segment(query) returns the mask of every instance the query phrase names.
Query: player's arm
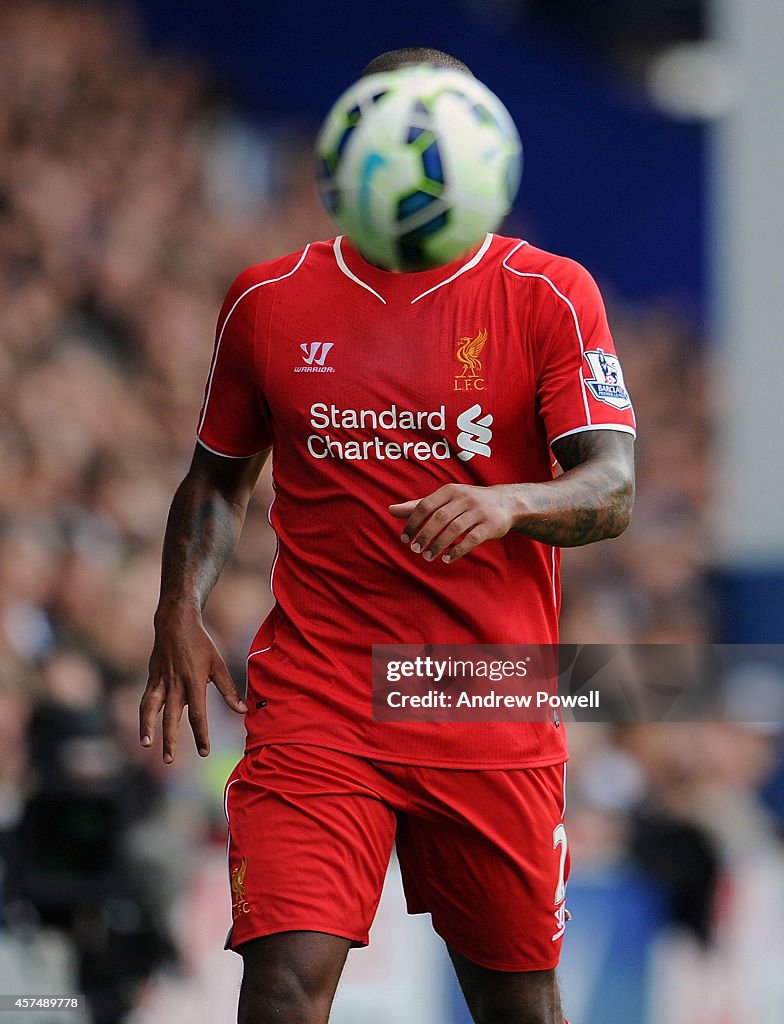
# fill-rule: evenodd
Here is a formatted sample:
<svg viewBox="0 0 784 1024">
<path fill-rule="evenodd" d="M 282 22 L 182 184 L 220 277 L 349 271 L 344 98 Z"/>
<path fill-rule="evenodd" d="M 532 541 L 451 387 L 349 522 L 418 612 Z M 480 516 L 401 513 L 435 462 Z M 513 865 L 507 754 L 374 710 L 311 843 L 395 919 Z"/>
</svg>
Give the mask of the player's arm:
<svg viewBox="0 0 784 1024">
<path fill-rule="evenodd" d="M 614 430 L 593 430 L 568 435 L 553 443 L 553 451 L 564 473 L 552 481 L 524 486 L 521 496 L 520 516 L 512 528 L 533 538 L 555 546 L 567 547 L 578 546 L 618 536 L 624 532 L 631 520 L 635 490 L 634 463 L 634 440 L 630 434 Z"/>
<path fill-rule="evenodd" d="M 503 537 L 512 530 L 544 543 L 564 547 L 578 546 L 620 535 L 629 524 L 634 500 L 633 437 L 619 430 L 585 430 L 554 441 L 553 450 L 564 472 L 552 481 L 491 486 L 487 487 L 457 484 L 446 485 L 426 497 L 389 506 L 390 514 L 406 520 L 400 539 L 428 561 L 441 557 L 446 562 L 453 563 L 482 542 Z"/>
<path fill-rule="evenodd" d="M 140 739 L 144 746 L 152 745 L 157 717 L 163 708 L 163 758 L 168 764 L 174 760 L 180 719 L 185 705 L 198 751 L 204 757 L 210 752 L 206 708 L 206 687 L 212 681 L 229 707 L 241 714 L 247 710 L 221 656 L 202 624 L 202 611 L 210 593 L 236 545 L 252 492 L 269 451 L 247 458 L 227 458 L 212 453 L 197 444 L 190 469 L 175 494 L 168 519 L 163 546 L 161 592 L 155 618 L 155 642 L 149 665 L 149 677 L 140 708 Z"/>
</svg>

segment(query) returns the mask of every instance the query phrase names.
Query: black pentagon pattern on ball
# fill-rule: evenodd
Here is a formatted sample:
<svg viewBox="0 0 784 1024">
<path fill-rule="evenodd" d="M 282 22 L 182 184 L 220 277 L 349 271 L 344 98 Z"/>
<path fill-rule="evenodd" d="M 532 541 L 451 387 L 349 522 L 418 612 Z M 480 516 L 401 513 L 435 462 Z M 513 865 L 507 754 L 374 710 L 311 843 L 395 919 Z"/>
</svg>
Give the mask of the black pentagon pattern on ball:
<svg viewBox="0 0 784 1024">
<path fill-rule="evenodd" d="M 444 183 L 444 175 L 442 162 L 440 152 L 437 141 L 434 137 L 422 152 L 422 161 L 425 174 L 429 181 L 443 185 Z"/>
<path fill-rule="evenodd" d="M 413 233 L 421 236 L 426 237 L 439 231 L 445 227 L 449 219 L 448 215 L 449 211 L 445 209 L 420 227 Z"/>
<path fill-rule="evenodd" d="M 336 144 L 333 170 L 336 170 L 343 156 L 346 147 L 351 136 L 355 130 L 361 119 L 362 113 L 359 106 L 355 105 L 346 113 L 347 124 L 339 138 Z"/>
<path fill-rule="evenodd" d="M 401 221 L 422 210 L 430 204 L 436 201 L 437 197 L 421 190 L 416 190 L 403 197 L 398 201 L 397 214 L 397 220 Z"/>
<path fill-rule="evenodd" d="M 430 264 L 425 258 L 424 249 L 427 237 L 443 229 L 448 224 L 450 211 L 442 209 L 439 213 L 416 229 L 400 236 L 398 240 L 398 252 L 401 263 L 414 268 L 426 267 Z"/>
<path fill-rule="evenodd" d="M 417 100 L 412 109 L 412 119 L 420 123 L 410 125 L 407 133 L 406 142 L 410 144 L 416 142 L 425 132 L 429 131 L 429 127 L 431 119 L 430 111 L 422 100 Z"/>
<path fill-rule="evenodd" d="M 414 238 L 410 236 L 402 236 L 398 242 L 398 248 L 399 258 L 402 265 L 414 268 L 418 268 L 423 265 L 424 259 L 421 241 L 418 237 Z"/>
<path fill-rule="evenodd" d="M 331 180 L 337 168 L 337 154 L 333 151 L 321 155 L 317 160 L 316 172 L 318 180 Z"/>
<path fill-rule="evenodd" d="M 316 182 L 324 205 L 329 213 L 335 214 L 339 205 L 340 191 L 336 183 L 335 176 L 339 162 L 339 158 L 337 152 L 333 150 L 320 156 L 316 162 Z"/>
<path fill-rule="evenodd" d="M 316 180 L 323 204 L 330 214 L 335 215 L 340 204 L 341 193 L 335 179 L 335 170 L 338 162 L 335 153 L 324 155 L 317 159 L 316 168 Z"/>
<path fill-rule="evenodd" d="M 337 166 L 342 158 L 346 147 L 351 136 L 356 128 L 356 124 L 346 126 L 338 141 L 335 154 Z"/>
</svg>

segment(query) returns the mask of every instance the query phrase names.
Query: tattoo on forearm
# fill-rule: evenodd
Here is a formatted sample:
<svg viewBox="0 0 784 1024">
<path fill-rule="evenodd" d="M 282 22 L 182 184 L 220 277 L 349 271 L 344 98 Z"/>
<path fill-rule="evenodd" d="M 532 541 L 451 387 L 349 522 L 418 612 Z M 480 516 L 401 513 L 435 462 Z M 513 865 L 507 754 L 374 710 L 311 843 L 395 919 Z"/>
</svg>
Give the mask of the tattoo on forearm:
<svg viewBox="0 0 784 1024">
<path fill-rule="evenodd" d="M 596 435 L 589 432 L 582 432 L 568 435 L 555 442 L 554 451 L 559 463 L 565 472 L 588 461 L 598 454 L 602 454 L 602 447 L 603 436 L 597 439 Z"/>
<path fill-rule="evenodd" d="M 552 446 L 565 475 L 538 487 L 533 491 L 532 507 L 518 529 L 534 539 L 556 546 L 578 546 L 620 535 L 628 525 L 634 498 L 633 452 L 631 436 L 615 431 L 588 431 L 567 436 Z"/>
<path fill-rule="evenodd" d="M 178 490 L 171 507 L 165 535 L 162 564 L 161 599 L 193 600 L 202 608 L 234 548 L 242 525 L 243 511 L 215 493 L 205 496 L 198 494 L 198 487 L 186 478 Z"/>
<path fill-rule="evenodd" d="M 556 546 L 568 547 L 584 545 L 619 535 L 628 525 L 632 494 L 632 486 L 615 487 L 608 479 L 601 505 L 595 505 L 596 493 L 592 490 L 584 495 L 585 504 L 580 504 L 582 485 L 567 486 L 567 476 L 558 481 L 558 499 L 548 503 L 546 507 L 530 513 L 521 531 L 534 539 Z"/>
</svg>

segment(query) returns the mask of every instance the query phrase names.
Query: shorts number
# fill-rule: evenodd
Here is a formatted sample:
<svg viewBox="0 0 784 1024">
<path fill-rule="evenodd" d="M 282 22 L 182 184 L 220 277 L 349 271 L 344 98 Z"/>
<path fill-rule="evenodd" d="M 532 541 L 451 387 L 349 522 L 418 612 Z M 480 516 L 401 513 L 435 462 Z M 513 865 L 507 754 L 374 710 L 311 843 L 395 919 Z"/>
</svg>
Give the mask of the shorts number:
<svg viewBox="0 0 784 1024">
<path fill-rule="evenodd" d="M 566 893 L 565 868 L 568 847 L 568 843 L 566 830 L 563 823 L 559 823 L 553 831 L 553 850 L 560 848 L 559 873 L 554 902 L 557 907 L 565 898 Z"/>
</svg>

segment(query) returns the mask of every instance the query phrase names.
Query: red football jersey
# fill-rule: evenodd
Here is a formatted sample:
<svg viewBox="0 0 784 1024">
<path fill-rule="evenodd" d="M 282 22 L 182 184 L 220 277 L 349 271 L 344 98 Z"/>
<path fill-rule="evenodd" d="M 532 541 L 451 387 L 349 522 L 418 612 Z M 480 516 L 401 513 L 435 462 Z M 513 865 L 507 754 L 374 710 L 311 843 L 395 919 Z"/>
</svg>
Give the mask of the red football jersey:
<svg viewBox="0 0 784 1024">
<path fill-rule="evenodd" d="M 582 266 L 516 240 L 489 234 L 477 251 L 447 266 L 416 273 L 390 273 L 368 264 L 345 238 L 315 243 L 298 253 L 252 267 L 236 279 L 222 308 L 197 438 L 210 452 L 244 458 L 272 446 L 275 496 L 269 515 L 279 543 L 271 581 L 276 604 L 255 638 L 248 661 L 248 750 L 268 743 L 305 742 L 389 761 L 439 766 L 492 768 L 554 764 L 566 757 L 564 730 L 555 723 L 378 723 L 371 717 L 371 648 L 373 644 L 557 643 L 559 552 L 516 533 L 482 544 L 454 565 L 426 562 L 399 541 L 402 524 L 388 513 L 388 504 L 423 497 L 450 481 L 478 485 L 548 481 L 553 475 L 552 441 L 571 433 L 603 427 L 634 433 L 633 414 L 597 287 Z"/>
</svg>

